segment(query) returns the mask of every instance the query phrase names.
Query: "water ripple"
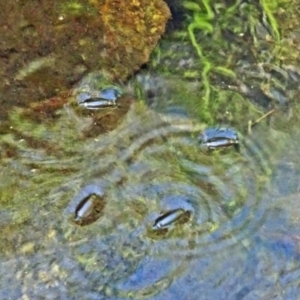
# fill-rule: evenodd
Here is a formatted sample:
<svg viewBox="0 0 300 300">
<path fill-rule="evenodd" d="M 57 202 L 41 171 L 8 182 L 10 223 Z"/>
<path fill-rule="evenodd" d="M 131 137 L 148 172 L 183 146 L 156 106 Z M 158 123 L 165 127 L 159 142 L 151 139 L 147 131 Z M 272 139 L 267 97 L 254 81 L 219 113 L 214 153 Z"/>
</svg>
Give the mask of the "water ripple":
<svg viewBox="0 0 300 300">
<path fill-rule="evenodd" d="M 139 298 L 162 297 L 167 290 L 172 294 L 176 289 L 173 282 L 188 281 L 188 274 L 202 273 L 211 280 L 212 287 L 229 284 L 226 276 L 235 272 L 230 267 L 230 262 L 236 267 L 249 256 L 253 242 L 252 236 L 264 225 L 268 212 L 271 190 L 269 185 L 274 153 L 272 145 L 258 135 L 242 139 L 240 153 L 231 148 L 227 151 L 206 153 L 201 151 L 197 138 L 204 125 L 197 121 L 175 115 L 160 115 L 139 104 L 135 104 L 117 129 L 95 139 L 81 139 L 67 119 L 62 118 L 60 125 L 56 123 L 57 134 L 51 127 L 33 133 L 38 138 L 48 136 L 59 150 L 50 155 L 42 148 L 23 151 L 28 145 L 23 146 L 11 136 L 9 141 L 17 150 L 20 161 L 6 160 L 1 172 L 10 172 L 14 176 L 22 176 L 23 192 L 16 193 L 13 197 L 16 213 L 7 210 L 8 216 L 5 226 L 13 219 L 22 227 L 22 235 L 14 234 L 17 241 L 13 248 L 21 263 L 27 264 L 32 277 L 55 265 L 60 271 L 61 277 L 65 274 L 67 284 L 74 285 L 84 281 L 84 287 L 76 292 L 83 297 L 88 290 L 92 299 L 98 292 L 107 299 L 126 298 L 129 294 Z M 105 200 L 100 217 L 88 226 L 78 226 L 72 221 L 77 205 L 92 192 Z M 178 208 L 182 208 L 191 212 L 190 218 L 182 224 L 177 224 L 164 231 L 156 232 L 151 229 L 155 220 L 161 213 Z M 52 269 L 53 278 L 47 281 L 55 283 L 60 276 Z M 54 262 L 48 266 L 41 265 L 42 258 Z M 9 179 L 5 184 L 13 188 L 17 183 Z M 27 284 L 19 275 L 16 284 Z M 240 295 L 249 293 L 245 289 L 240 291 Z M 231 258 L 233 251 L 238 255 Z M 31 295 L 35 298 L 36 288 Z"/>
</svg>

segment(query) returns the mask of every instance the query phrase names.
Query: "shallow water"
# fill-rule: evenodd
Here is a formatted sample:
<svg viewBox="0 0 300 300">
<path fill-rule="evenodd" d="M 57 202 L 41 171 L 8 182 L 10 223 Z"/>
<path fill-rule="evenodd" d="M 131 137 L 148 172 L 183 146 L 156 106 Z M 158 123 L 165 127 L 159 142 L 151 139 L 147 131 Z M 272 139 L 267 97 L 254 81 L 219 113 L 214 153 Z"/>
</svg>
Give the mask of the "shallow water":
<svg viewBox="0 0 300 300">
<path fill-rule="evenodd" d="M 97 117 L 97 126 L 110 132 L 102 135 L 86 132 L 94 120 L 77 115 L 71 106 L 53 110 L 50 118 L 42 114 L 31 120 L 32 111 L 9 106 L 7 123 L 1 124 L 0 155 L 0 225 L 2 233 L 0 237 L 0 299 L 248 299 L 299 299 L 300 208 L 298 151 L 299 147 L 299 109 L 297 104 L 299 73 L 296 69 L 291 79 L 287 74 L 280 87 L 286 87 L 286 99 L 291 98 L 291 112 L 276 111 L 270 122 L 264 120 L 254 127 L 252 135 L 244 134 L 248 121 L 262 115 L 258 111 L 230 92 L 217 90 L 212 85 L 204 87 L 198 80 L 186 81 L 176 77 L 144 76 L 150 87 L 144 94 L 150 98 L 146 105 L 141 101 L 129 101 L 130 111 Z M 254 64 L 250 59 L 252 38 L 243 40 L 248 24 L 242 19 L 248 16 L 247 7 L 252 5 L 243 2 L 237 12 L 237 24 L 243 24 L 232 43 L 211 44 L 212 49 L 221 47 L 216 64 L 227 65 L 227 53 L 238 52 L 230 62 L 244 82 L 217 82 L 218 86 L 228 86 L 259 102 L 268 99 L 267 109 L 271 102 L 262 91 L 276 76 L 264 69 L 265 63 L 272 57 L 270 65 L 277 66 L 276 53 L 265 49 L 277 49 L 277 45 L 251 31 L 257 57 Z M 199 133 L 213 121 L 233 125 L 240 135 L 240 152 L 228 148 L 223 151 L 206 152 L 201 149 L 198 139 Z M 190 218 L 165 230 L 155 231 L 152 226 L 161 214 L 181 207 L 192 212 Z M 98 214 L 80 224 L 74 222 L 75 212 L 81 201 L 91 193 L 99 194 Z M 178 59 L 192 66 L 177 63 L 180 72 L 195 70 L 201 74 L 203 59 L 191 57 L 191 44 Z M 170 50 L 170 64 L 164 63 L 163 54 L 159 63 L 166 68 L 174 68 Z M 212 42 L 211 36 L 199 30 L 199 38 Z M 210 115 L 205 120 L 199 119 L 204 106 Z M 215 53 L 205 47 L 203 42 L 203 54 L 214 57 Z M 208 108 L 204 104 L 203 93 L 211 97 Z M 209 79 L 219 81 L 211 69 Z M 221 3 L 219 15 L 222 21 L 224 4 Z M 276 89 L 272 98 L 282 98 L 278 94 Z M 288 73 L 278 66 L 278 73 Z M 261 50 L 256 38 L 263 41 Z M 183 47 L 191 41 L 180 41 Z M 253 67 L 255 80 L 250 80 Z M 119 124 L 112 126 L 119 117 Z M 259 53 L 267 53 L 266 58 Z"/>
<path fill-rule="evenodd" d="M 83 138 L 77 120 L 71 117 L 68 110 L 62 109 L 58 121 L 37 126 L 29 121 L 21 120 L 18 108 L 11 115 L 11 126 L 26 133 L 27 138 L 19 139 L 11 132 L 1 138 L 2 153 L 1 168 L 1 273 L 0 288 L 1 298 L 10 299 L 27 298 L 102 299 L 200 299 L 235 299 L 294 299 L 299 292 L 298 281 L 300 238 L 296 233 L 299 228 L 297 199 L 299 166 L 297 156 L 297 124 L 292 125 L 288 132 L 261 126 L 250 136 L 241 137 L 241 153 L 231 150 L 207 153 L 200 150 L 197 136 L 206 126 L 197 120 L 174 114 L 160 114 L 151 110 L 141 103 L 134 103 L 118 128 L 97 138 Z M 82 199 L 91 192 L 102 195 L 103 207 L 99 218 L 85 227 L 73 223 L 75 209 Z M 160 212 L 181 207 L 192 210 L 191 218 L 183 224 L 177 224 L 165 231 L 157 232 L 150 229 Z"/>
</svg>

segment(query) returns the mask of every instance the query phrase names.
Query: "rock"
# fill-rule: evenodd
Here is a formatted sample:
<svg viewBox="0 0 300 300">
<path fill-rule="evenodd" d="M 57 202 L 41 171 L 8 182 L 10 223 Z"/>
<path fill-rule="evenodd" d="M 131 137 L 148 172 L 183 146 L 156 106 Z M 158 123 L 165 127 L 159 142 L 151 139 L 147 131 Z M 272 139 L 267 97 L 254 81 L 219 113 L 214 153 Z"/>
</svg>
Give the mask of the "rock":
<svg viewBox="0 0 300 300">
<path fill-rule="evenodd" d="M 170 15 L 167 5 L 161 0 L 103 1 L 86 1 L 80 0 L 73 2 L 63 0 L 58 3 L 45 0 L 40 1 L 35 0 L 16 2 L 2 1 L 0 5 L 0 26 L 1 30 L 0 53 L 0 74 L 3 84 L 0 89 L 0 105 L 22 105 L 29 101 L 34 101 L 52 97 L 62 91 L 67 90 L 85 74 L 97 70 L 104 71 L 110 75 L 112 79 L 124 80 L 148 60 L 151 52 L 165 29 L 165 25 Z"/>
</svg>

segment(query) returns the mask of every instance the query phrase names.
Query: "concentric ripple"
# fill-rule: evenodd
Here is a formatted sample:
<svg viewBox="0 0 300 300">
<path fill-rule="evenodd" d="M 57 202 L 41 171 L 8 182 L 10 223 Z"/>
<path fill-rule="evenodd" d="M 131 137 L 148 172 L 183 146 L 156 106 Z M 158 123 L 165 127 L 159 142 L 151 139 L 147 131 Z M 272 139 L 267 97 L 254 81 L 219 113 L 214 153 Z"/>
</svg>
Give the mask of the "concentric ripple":
<svg viewBox="0 0 300 300">
<path fill-rule="evenodd" d="M 89 235 L 97 234 L 93 238 L 115 234 L 122 229 L 133 239 L 140 239 L 146 252 L 139 257 L 139 266 L 115 291 L 119 296 L 130 291 L 135 294 L 139 288 L 141 295 L 150 293 L 151 287 L 155 282 L 169 280 L 169 276 L 176 276 L 188 267 L 184 261 L 205 256 L 209 254 L 219 256 L 220 252 L 228 253 L 237 247 L 247 252 L 249 248 L 249 237 L 261 227 L 267 214 L 268 203 L 263 196 L 268 190 L 268 183 L 271 177 L 272 159 L 270 143 L 257 137 L 261 137 L 260 133 L 246 138 L 241 138 L 240 154 L 233 149 L 228 151 L 207 153 L 201 151 L 198 143 L 197 136 L 204 126 L 195 121 L 177 116 L 162 116 L 137 106 L 133 108 L 120 128 L 97 141 L 87 144 L 84 150 L 89 163 L 81 185 L 82 189 L 92 180 L 95 189 L 105 184 L 106 204 L 103 216 L 91 226 Z M 183 208 L 192 212 L 190 220 L 182 225 L 175 225 L 165 232 L 154 232 L 150 230 L 159 214 L 178 208 Z M 138 281 L 133 279 L 142 270 L 156 268 L 157 261 L 164 260 L 169 267 L 149 281 L 141 276 Z M 78 195 L 71 202 L 72 208 L 78 204 Z M 184 264 L 170 269 L 178 259 Z M 168 287 L 163 285 L 154 294 Z M 148 257 L 152 258 L 149 266 Z M 216 272 L 215 267 L 210 272 Z"/>
<path fill-rule="evenodd" d="M 14 218 L 21 227 L 23 234 L 14 233 L 17 244 L 12 247 L 19 263 L 26 265 L 31 277 L 46 276 L 47 267 L 52 268 L 43 285 L 26 291 L 27 295 L 35 297 L 50 285 L 55 286 L 63 278 L 67 285 L 75 286 L 84 281 L 83 289 L 76 289 L 76 295 L 84 298 L 88 290 L 91 299 L 100 294 L 106 299 L 125 298 L 130 294 L 140 298 L 155 297 L 172 288 L 173 282 L 193 270 L 202 269 L 217 282 L 225 273 L 214 276 L 225 265 L 220 263 L 234 250 L 241 254 L 232 263 L 239 263 L 249 251 L 249 237 L 261 227 L 267 215 L 268 198 L 264 197 L 267 191 L 273 165 L 270 143 L 260 138 L 261 134 L 241 139 L 241 151 L 232 150 L 208 153 L 201 151 L 197 136 L 206 127 L 198 121 L 176 115 L 160 115 L 137 103 L 133 106 L 117 129 L 94 139 L 81 139 L 72 119 L 62 118 L 55 128 L 42 128 L 31 130 L 30 123 L 26 125 L 37 140 L 47 138 L 49 145 L 55 141 L 56 150 L 51 156 L 42 147 L 29 151 L 28 146 L 18 142 L 8 135 L 6 141 L 18 154 L 18 162 L 7 159 L 3 170 L 23 175 L 20 184 L 25 192 L 15 194 L 12 200 L 20 211 L 14 212 L 7 209 L 7 224 Z M 97 218 L 87 226 L 79 226 L 73 221 L 77 206 L 91 193 L 104 200 Z M 180 208 L 191 212 L 190 219 L 162 231 L 151 230 L 154 223 L 161 213 Z M 15 282 L 18 290 L 26 283 L 19 274 Z M 42 257 L 51 262 L 48 267 L 41 263 Z M 72 292 L 67 289 L 63 292 L 72 299 Z M 53 296 L 58 294 L 60 289 L 53 289 Z M 193 265 L 195 259 L 199 260 L 199 265 Z M 15 187 L 15 181 L 6 184 Z M 3 283 L 7 279 L 3 273 Z"/>
</svg>

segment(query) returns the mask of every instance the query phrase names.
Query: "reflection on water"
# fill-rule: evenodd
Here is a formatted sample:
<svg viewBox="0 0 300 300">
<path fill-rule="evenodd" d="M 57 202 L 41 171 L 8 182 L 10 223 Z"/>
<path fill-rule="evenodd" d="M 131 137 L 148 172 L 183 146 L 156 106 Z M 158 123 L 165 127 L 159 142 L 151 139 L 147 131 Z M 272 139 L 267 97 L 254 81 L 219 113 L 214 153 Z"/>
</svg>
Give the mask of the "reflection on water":
<svg viewBox="0 0 300 300">
<path fill-rule="evenodd" d="M 54 124 L 36 125 L 25 119 L 21 120 L 18 110 L 11 114 L 11 124 L 14 131 L 21 130 L 28 138 L 18 139 L 15 134 L 8 133 L 1 138 L 2 157 L 1 162 L 1 245 L 0 292 L 1 298 L 59 299 L 147 299 L 200 299 L 236 299 L 294 299 L 299 292 L 297 284 L 299 264 L 298 207 L 293 204 L 300 198 L 296 196 L 283 205 L 285 198 L 279 197 L 286 174 L 280 170 L 275 172 L 277 159 L 285 158 L 286 166 L 292 166 L 295 177 L 298 173 L 298 165 L 292 158 L 298 146 L 288 136 L 265 128 L 259 129 L 249 137 L 240 137 L 241 145 L 240 152 L 232 150 L 208 153 L 201 151 L 197 137 L 205 127 L 200 122 L 174 114 L 162 115 L 152 111 L 137 102 L 127 114 L 122 123 L 116 130 L 93 139 L 80 138 L 80 126 L 62 109 L 60 119 Z M 100 195 L 103 200 L 99 215 L 88 226 L 80 226 L 74 223 L 74 215 L 79 203 L 90 194 Z M 162 212 L 180 208 L 191 211 L 189 220 L 161 231 L 153 231 L 152 226 Z M 290 144 L 288 153 L 280 146 Z M 52 152 L 46 146 L 51 144 Z"/>
</svg>

